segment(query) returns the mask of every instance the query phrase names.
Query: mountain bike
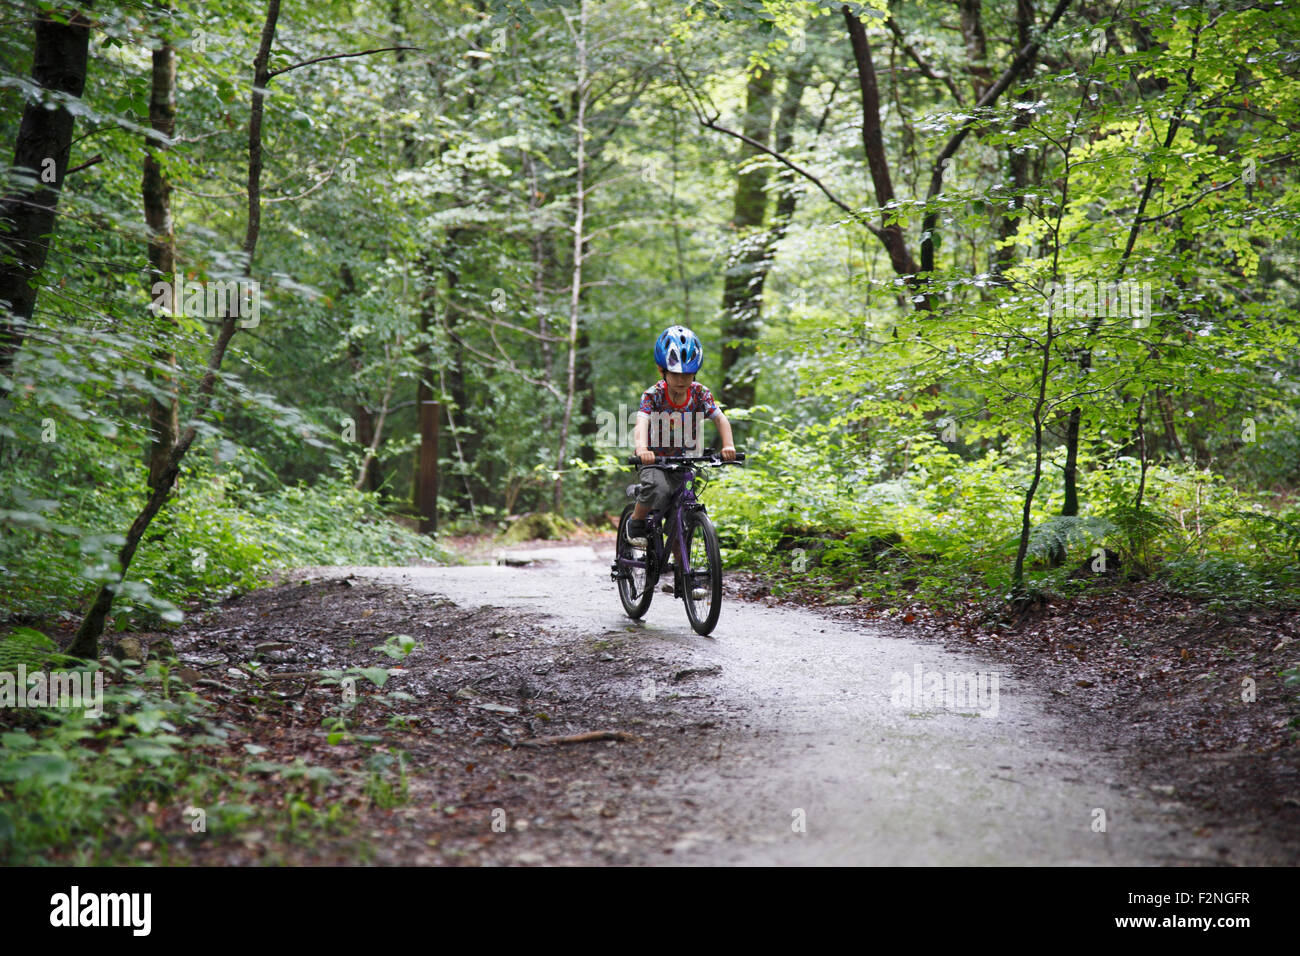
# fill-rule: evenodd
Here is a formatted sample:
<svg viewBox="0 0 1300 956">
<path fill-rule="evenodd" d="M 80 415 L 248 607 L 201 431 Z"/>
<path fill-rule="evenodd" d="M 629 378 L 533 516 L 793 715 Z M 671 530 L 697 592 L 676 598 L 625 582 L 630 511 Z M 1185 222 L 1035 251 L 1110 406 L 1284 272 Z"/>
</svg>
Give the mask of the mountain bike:
<svg viewBox="0 0 1300 956">
<path fill-rule="evenodd" d="M 743 463 L 745 455 L 738 452 L 734 461 L 724 460 L 711 448 L 699 457 L 656 457 L 654 463 L 670 471 L 685 472 L 663 515 L 652 511 L 646 518 L 647 530 L 645 539 L 629 539 L 625 529 L 635 506 L 629 503 L 620 517 L 615 560 L 611 567 L 611 579 L 617 583 L 620 600 L 627 614 L 637 620 L 646 614 L 661 576 L 671 573 L 673 584 L 663 589 L 684 601 L 687 617 L 694 631 L 707 636 L 716 625 L 720 612 L 722 588 L 722 569 L 717 535 L 704 506 L 696 497 L 712 477 L 705 469 Z M 628 456 L 626 463 L 640 467 L 642 462 L 635 456 Z M 626 488 L 629 497 L 636 496 L 637 483 Z"/>
</svg>

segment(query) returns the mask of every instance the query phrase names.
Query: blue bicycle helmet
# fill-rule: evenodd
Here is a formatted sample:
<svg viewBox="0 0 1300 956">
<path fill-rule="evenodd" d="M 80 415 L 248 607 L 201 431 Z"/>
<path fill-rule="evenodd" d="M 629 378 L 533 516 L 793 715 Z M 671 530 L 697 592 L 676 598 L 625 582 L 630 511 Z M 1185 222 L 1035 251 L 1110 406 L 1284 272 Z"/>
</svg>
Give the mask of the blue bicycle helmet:
<svg viewBox="0 0 1300 956">
<path fill-rule="evenodd" d="M 689 328 L 678 325 L 666 329 L 657 339 L 654 349 L 655 361 L 658 366 L 672 372 L 685 373 L 695 373 L 701 368 L 703 359 L 703 349 L 699 339 Z"/>
</svg>

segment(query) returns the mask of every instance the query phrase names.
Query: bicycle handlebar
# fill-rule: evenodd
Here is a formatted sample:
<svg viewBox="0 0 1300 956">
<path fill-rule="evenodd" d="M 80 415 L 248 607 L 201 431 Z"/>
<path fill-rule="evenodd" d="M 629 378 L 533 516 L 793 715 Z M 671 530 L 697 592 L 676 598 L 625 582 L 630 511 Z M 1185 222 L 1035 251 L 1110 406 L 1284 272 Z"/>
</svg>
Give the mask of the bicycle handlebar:
<svg viewBox="0 0 1300 956">
<path fill-rule="evenodd" d="M 742 464 L 747 456 L 742 452 L 737 452 L 734 460 L 720 459 L 718 450 L 712 449 L 705 449 L 703 455 L 696 457 L 668 456 L 656 456 L 653 464 L 666 466 L 715 465 L 723 465 Z M 625 458 L 625 464 L 639 466 L 644 464 L 637 455 L 632 455 Z"/>
</svg>

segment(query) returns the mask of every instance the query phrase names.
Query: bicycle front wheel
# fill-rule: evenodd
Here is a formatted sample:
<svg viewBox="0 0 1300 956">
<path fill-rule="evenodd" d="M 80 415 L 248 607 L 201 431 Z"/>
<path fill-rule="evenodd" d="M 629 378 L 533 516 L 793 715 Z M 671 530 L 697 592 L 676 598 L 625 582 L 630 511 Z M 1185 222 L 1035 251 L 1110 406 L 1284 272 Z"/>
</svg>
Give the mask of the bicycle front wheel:
<svg viewBox="0 0 1300 956">
<path fill-rule="evenodd" d="M 708 635 L 715 627 L 720 613 L 722 592 L 722 569 L 717 534 L 709 518 L 703 511 L 691 511 L 686 517 L 685 532 L 690 571 L 682 576 L 683 596 L 688 618 L 693 629 L 701 635 Z"/>
</svg>

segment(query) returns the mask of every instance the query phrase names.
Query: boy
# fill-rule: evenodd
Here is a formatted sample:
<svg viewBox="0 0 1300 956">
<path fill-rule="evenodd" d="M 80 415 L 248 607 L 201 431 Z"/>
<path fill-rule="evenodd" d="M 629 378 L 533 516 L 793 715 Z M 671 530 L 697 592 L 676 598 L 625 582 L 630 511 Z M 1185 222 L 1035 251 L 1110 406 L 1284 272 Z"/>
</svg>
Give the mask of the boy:
<svg viewBox="0 0 1300 956">
<path fill-rule="evenodd" d="M 688 450 L 698 454 L 702 447 L 702 420 L 707 418 L 713 421 L 722 441 L 721 458 L 734 461 L 736 454 L 731 427 L 726 417 L 716 405 L 708 388 L 693 380 L 703 360 L 702 344 L 694 333 L 681 325 L 665 329 L 656 341 L 653 354 L 663 380 L 643 392 L 634 433 L 635 451 L 643 464 L 640 470 L 641 486 L 628 526 L 628 539 L 644 539 L 646 532 L 646 516 L 653 510 L 662 514 L 681 479 L 680 472 L 667 472 L 654 464 L 656 456 L 680 456 Z"/>
</svg>

